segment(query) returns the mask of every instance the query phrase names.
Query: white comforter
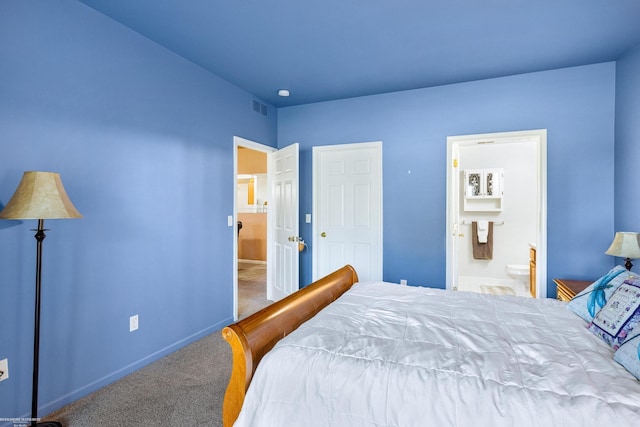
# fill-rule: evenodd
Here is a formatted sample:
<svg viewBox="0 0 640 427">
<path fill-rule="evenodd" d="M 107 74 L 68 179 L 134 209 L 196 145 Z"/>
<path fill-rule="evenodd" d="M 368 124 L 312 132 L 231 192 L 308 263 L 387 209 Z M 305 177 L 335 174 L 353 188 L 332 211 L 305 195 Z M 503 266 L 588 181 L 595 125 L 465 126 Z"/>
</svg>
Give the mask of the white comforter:
<svg viewBox="0 0 640 427">
<path fill-rule="evenodd" d="M 438 426 L 510 426 L 615 426 L 640 426 L 640 383 L 612 359 L 612 350 L 586 329 L 586 323 L 556 300 L 536 300 L 507 296 L 495 296 L 412 287 L 383 283 L 362 283 L 356 285 L 339 299 L 280 342 L 261 362 L 253 379 L 236 426 L 320 426 Z"/>
</svg>

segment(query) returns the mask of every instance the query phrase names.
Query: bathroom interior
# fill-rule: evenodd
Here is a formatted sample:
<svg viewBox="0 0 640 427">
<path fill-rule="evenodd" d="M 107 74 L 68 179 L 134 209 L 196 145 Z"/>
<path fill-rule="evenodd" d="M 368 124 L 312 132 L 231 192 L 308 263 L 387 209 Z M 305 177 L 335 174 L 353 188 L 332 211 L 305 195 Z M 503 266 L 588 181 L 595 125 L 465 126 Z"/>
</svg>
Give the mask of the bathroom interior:
<svg viewBox="0 0 640 427">
<path fill-rule="evenodd" d="M 463 291 L 535 297 L 535 262 L 537 227 L 537 147 L 534 141 L 503 141 L 499 140 L 459 146 L 459 175 L 457 269 L 457 289 Z"/>
</svg>

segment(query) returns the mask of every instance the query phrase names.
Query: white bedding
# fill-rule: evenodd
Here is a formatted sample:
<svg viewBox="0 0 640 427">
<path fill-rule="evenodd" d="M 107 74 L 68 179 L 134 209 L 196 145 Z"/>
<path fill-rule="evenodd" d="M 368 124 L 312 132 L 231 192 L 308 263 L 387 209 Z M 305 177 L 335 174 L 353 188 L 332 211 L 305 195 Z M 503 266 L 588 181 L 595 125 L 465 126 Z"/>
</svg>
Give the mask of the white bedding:
<svg viewBox="0 0 640 427">
<path fill-rule="evenodd" d="M 587 324 L 558 301 L 457 292 L 384 283 L 360 283 L 280 342 L 260 362 L 235 426 L 322 426 L 472 426 L 476 427 L 523 426 L 640 426 L 640 383 L 612 359 L 613 351 L 585 328 Z"/>
</svg>

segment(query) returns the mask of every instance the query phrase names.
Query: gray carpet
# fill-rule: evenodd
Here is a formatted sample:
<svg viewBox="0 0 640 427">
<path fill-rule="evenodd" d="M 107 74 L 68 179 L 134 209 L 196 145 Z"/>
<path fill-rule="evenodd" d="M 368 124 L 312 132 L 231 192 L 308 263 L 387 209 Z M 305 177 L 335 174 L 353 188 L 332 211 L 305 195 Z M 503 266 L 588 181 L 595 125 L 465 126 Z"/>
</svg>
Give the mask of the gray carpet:
<svg viewBox="0 0 640 427">
<path fill-rule="evenodd" d="M 258 311 L 271 303 L 266 297 L 266 265 L 254 263 L 238 262 L 238 315 L 240 320 Z"/>
<path fill-rule="evenodd" d="M 186 426 L 222 426 L 222 404 L 226 387 L 231 371 L 231 349 L 220 335 L 220 330 L 211 334 L 67 406 L 45 418 L 45 420 L 57 420 L 67 427 L 91 427 L 95 426 L 118 427 L 143 426 L 175 427 Z"/>
<path fill-rule="evenodd" d="M 224 394 L 231 371 L 231 349 L 221 336 L 220 330 L 209 335 L 49 415 L 44 419 L 60 421 L 66 427 L 116 427 L 147 426 L 168 427 L 199 426 L 214 427 L 222 425 L 222 405 Z M 239 317 L 243 318 L 271 303 L 266 298 L 266 268 L 265 264 L 239 263 L 238 277 L 239 299 Z"/>
</svg>

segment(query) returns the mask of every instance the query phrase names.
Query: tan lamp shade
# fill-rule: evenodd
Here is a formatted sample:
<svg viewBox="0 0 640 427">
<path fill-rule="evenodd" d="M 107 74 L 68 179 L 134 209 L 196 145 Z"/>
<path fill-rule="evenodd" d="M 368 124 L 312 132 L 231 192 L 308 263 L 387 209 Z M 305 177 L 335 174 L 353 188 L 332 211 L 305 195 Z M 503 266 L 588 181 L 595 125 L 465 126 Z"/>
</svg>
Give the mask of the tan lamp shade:
<svg viewBox="0 0 640 427">
<path fill-rule="evenodd" d="M 632 232 L 616 232 L 614 239 L 611 245 L 605 253 L 609 255 L 625 258 L 636 259 L 640 258 L 640 244 L 639 240 L 640 234 Z"/>
<path fill-rule="evenodd" d="M 82 216 L 73 205 L 66 193 L 59 174 L 50 172 L 26 171 L 14 194 L 0 214 L 0 219 L 51 219 L 82 218 Z"/>
</svg>

